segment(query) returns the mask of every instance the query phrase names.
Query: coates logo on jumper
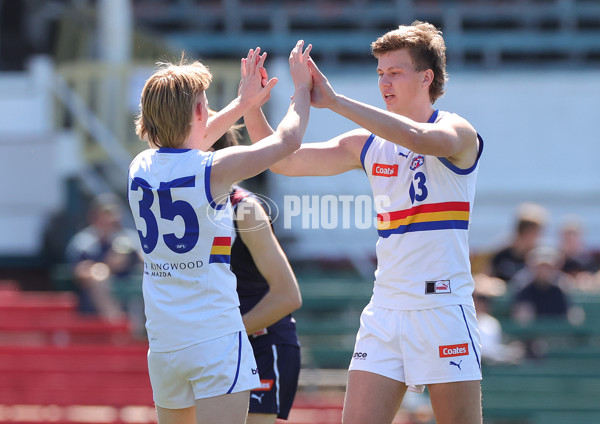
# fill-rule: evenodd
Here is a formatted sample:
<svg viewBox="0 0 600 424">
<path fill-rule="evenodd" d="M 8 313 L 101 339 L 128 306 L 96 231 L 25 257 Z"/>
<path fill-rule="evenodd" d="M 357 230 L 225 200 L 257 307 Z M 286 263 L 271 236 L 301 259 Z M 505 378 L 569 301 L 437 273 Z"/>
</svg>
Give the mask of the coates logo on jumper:
<svg viewBox="0 0 600 424">
<path fill-rule="evenodd" d="M 419 156 L 414 157 L 411 163 L 410 168 L 411 170 L 415 170 L 422 166 L 424 163 L 424 157 L 421 155 L 417 155 Z"/>
<path fill-rule="evenodd" d="M 468 343 L 462 343 L 464 344 L 449 345 L 443 346 L 439 346 L 439 354 L 440 358 L 460 356 L 465 356 L 469 355 Z"/>
<path fill-rule="evenodd" d="M 253 390 L 256 391 L 270 391 L 272 388 L 274 384 L 274 380 L 273 379 L 265 380 L 261 379 L 260 382 L 260 388 L 257 388 Z"/>
<path fill-rule="evenodd" d="M 374 176 L 393 177 L 398 175 L 398 164 L 391 165 L 387 164 L 373 163 L 372 174 Z"/>
</svg>

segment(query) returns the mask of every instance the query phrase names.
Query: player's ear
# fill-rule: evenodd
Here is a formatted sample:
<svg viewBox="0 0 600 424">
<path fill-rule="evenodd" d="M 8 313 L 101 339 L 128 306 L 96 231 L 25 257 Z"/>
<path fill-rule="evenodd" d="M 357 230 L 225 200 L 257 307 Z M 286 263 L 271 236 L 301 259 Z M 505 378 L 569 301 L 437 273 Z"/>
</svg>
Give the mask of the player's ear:
<svg viewBox="0 0 600 424">
<path fill-rule="evenodd" d="M 194 114 L 195 112 L 195 119 L 196 119 L 201 122 L 201 121 L 205 119 L 205 114 L 204 116 L 205 111 L 205 107 L 203 105 L 200 101 L 196 103 Z M 206 116 L 208 116 L 208 112 L 207 111 Z"/>
<path fill-rule="evenodd" d="M 423 84 L 426 86 L 428 86 L 432 84 L 434 78 L 434 74 L 433 70 L 429 69 L 428 69 L 424 71 L 423 76 Z"/>
</svg>

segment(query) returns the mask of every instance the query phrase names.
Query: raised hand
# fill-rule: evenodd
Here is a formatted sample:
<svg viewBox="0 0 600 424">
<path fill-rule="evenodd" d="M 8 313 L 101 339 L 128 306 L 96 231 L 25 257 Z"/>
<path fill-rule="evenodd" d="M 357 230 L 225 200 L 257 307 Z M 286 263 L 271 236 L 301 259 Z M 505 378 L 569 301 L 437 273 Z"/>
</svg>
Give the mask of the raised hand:
<svg viewBox="0 0 600 424">
<path fill-rule="evenodd" d="M 250 49 L 246 58 L 241 59 L 241 78 L 238 90 L 238 96 L 241 102 L 246 102 L 251 105 L 258 106 L 262 105 L 269 98 L 271 89 L 274 87 L 278 80 L 275 78 L 268 79 L 268 76 L 264 67 L 264 62 L 267 56 L 267 53 L 260 54 L 260 46 L 255 49 Z"/>
<path fill-rule="evenodd" d="M 289 58 L 290 71 L 295 88 L 306 87 L 310 90 L 313 85 L 312 77 L 308 65 L 310 52 L 313 46 L 310 44 L 304 49 L 304 40 L 299 40 L 291 52 Z"/>
<path fill-rule="evenodd" d="M 312 58 L 309 58 L 308 64 L 312 76 L 313 86 L 311 93 L 311 106 L 318 108 L 327 108 L 335 102 L 336 94 L 331 85 L 323 73 L 318 68 Z"/>
<path fill-rule="evenodd" d="M 261 66 L 259 69 L 259 71 L 261 75 L 261 84 L 264 88 L 268 83 L 270 80 L 269 81 L 268 73 L 265 67 Z M 271 92 L 269 91 L 268 93 L 263 99 L 257 106 L 260 107 L 267 102 L 270 98 Z M 266 53 L 263 54 L 266 56 Z"/>
</svg>

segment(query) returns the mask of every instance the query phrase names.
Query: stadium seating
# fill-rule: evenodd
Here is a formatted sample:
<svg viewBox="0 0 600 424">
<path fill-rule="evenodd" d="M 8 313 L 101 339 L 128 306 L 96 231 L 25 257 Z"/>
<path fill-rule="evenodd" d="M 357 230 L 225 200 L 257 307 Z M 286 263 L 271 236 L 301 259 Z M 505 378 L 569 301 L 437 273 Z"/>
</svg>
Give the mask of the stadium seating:
<svg viewBox="0 0 600 424">
<path fill-rule="evenodd" d="M 50 414 L 47 409 L 51 404 L 59 408 L 57 414 L 66 416 L 74 405 L 91 408 L 110 407 L 112 412 L 94 411 L 106 415 L 105 422 L 119 422 L 125 410 L 152 423 L 152 400 L 146 372 L 146 344 L 127 337 L 123 324 L 89 322 L 76 315 L 73 293 L 45 293 L 10 291 L 0 291 L 0 418 L 0 422 L 14 422 L 6 419 L 6 411 L 14 417 L 23 412 L 18 405 L 29 406 L 27 414 Z M 586 320 L 579 325 L 546 321 L 520 326 L 508 319 L 510 299 L 506 297 L 496 299 L 494 306 L 506 332 L 511 338 L 524 340 L 542 336 L 548 346 L 540 359 L 529 359 L 518 365 L 484 365 L 483 400 L 485 422 L 491 424 L 523 423 L 538 424 L 600 422 L 600 408 L 595 399 L 600 390 L 600 332 L 600 296 L 584 294 L 573 297 L 586 313 Z M 341 397 L 345 383 L 345 371 L 350 359 L 361 310 L 369 302 L 373 284 L 350 274 L 337 279 L 331 276 L 300 274 L 299 278 L 304 304 L 295 314 L 303 350 L 303 369 L 299 396 L 294 408 L 294 423 L 336 422 L 341 412 Z M 315 390 L 324 388 L 333 392 L 329 400 L 316 404 L 312 394 Z"/>
<path fill-rule="evenodd" d="M 305 38 L 320 48 L 313 54 L 326 53 L 328 60 L 360 60 L 367 57 L 368 51 L 363 48 L 384 32 L 417 19 L 426 20 L 443 28 L 449 47 L 448 54 L 450 63 L 458 65 L 473 64 L 488 66 L 509 66 L 515 63 L 537 62 L 559 63 L 596 61 L 598 57 L 598 18 L 600 11 L 597 2 L 581 0 L 549 0 L 533 2 L 525 0 L 495 1 L 478 1 L 427 2 L 411 0 L 341 1 L 333 0 L 281 1 L 268 3 L 233 0 L 224 3 L 184 0 L 177 2 L 155 1 L 150 7 L 142 2 L 134 5 L 133 14 L 140 26 L 161 31 L 171 45 L 207 57 L 232 55 L 237 58 L 249 45 L 260 45 L 272 53 L 285 56 L 298 38 Z"/>
<path fill-rule="evenodd" d="M 303 366 L 310 368 L 322 368 L 347 369 L 353 350 L 355 338 L 359 325 L 359 318 L 362 310 L 369 302 L 373 287 L 372 283 L 364 280 L 353 274 L 343 275 L 337 278 L 330 276 L 313 274 L 315 275 L 299 275 L 299 284 L 303 300 L 303 307 L 294 313 L 297 323 L 298 332 L 303 351 Z"/>
<path fill-rule="evenodd" d="M 577 325 L 565 321 L 543 320 L 521 326 L 510 319 L 510 298 L 506 296 L 494 299 L 493 310 L 500 319 L 506 334 L 511 339 L 524 341 L 541 338 L 545 345 L 543 355 L 537 359 L 526 359 L 522 363 L 513 365 L 484 365 L 482 383 L 484 420 L 485 424 L 526 424 L 585 423 L 600 422 L 600 404 L 596 401 L 600 386 L 600 295 L 574 293 L 573 302 L 582 307 L 585 313 L 585 320 Z M 309 372 L 316 374 L 318 369 L 327 368 L 338 370 L 337 378 L 330 376 L 324 379 L 336 384 L 321 381 L 313 384 L 339 391 L 344 389 L 343 369 L 347 368 L 352 354 L 355 335 L 358 328 L 361 310 L 369 301 L 372 290 L 372 283 L 353 276 L 335 278 L 325 275 L 304 275 L 300 273 L 299 282 L 303 297 L 303 307 L 295 313 L 298 331 L 303 349 L 303 390 L 310 390 Z M 296 407 L 301 408 L 309 402 L 302 398 Z M 330 404 L 329 408 L 334 409 L 335 404 Z"/>
<path fill-rule="evenodd" d="M 598 351 L 595 359 L 583 360 L 576 358 L 574 353 L 557 360 L 547 359 L 526 362 L 517 366 L 504 366 L 484 367 L 484 378 L 482 383 L 484 416 L 487 422 L 515 422 L 546 423 L 545 419 L 556 414 L 568 418 L 561 422 L 575 423 L 600 422 L 600 406 L 595 399 L 600 390 L 599 368 L 597 364 Z M 581 422 L 580 417 L 587 417 Z M 586 420 L 593 416 L 593 420 Z"/>
<path fill-rule="evenodd" d="M 100 417 L 98 423 L 154 422 L 151 389 L 148 381 L 145 356 L 148 345 L 127 334 L 127 323 L 109 323 L 77 316 L 76 299 L 70 292 L 21 292 L 14 285 L 4 284 L 0 290 L 0 423 L 89 422 L 89 414 Z M 539 424 L 600 422 L 600 406 L 596 400 L 600 387 L 600 313 L 600 296 L 584 294 L 573 297 L 586 312 L 586 320 L 579 326 L 563 323 L 541 322 L 523 327 L 511 322 L 507 317 L 509 298 L 498 298 L 495 305 L 506 331 L 512 338 L 524 340 L 541 336 L 548 345 L 542 358 L 526 360 L 518 365 L 484 365 L 483 404 L 486 424 Z M 335 278 L 325 275 L 299 275 L 304 305 L 296 314 L 303 351 L 303 367 L 299 396 L 294 406 L 293 423 L 335 423 L 341 413 L 341 397 L 345 384 L 345 370 L 350 359 L 361 310 L 369 301 L 373 284 L 351 275 Z M 327 389 L 332 396 L 315 403 L 314 394 Z"/>
<path fill-rule="evenodd" d="M 573 293 L 573 303 L 582 307 L 585 313 L 585 320 L 577 325 L 564 321 L 546 319 L 524 325 L 517 324 L 509 319 L 510 298 L 505 296 L 494 300 L 493 309 L 500 320 L 506 334 L 513 339 L 525 341 L 538 340 L 542 342 L 544 347 L 539 358 L 525 360 L 517 365 L 486 365 L 483 369 L 484 378 L 482 383 L 484 415 L 487 423 L 525 423 L 538 424 L 569 423 L 585 423 L 600 422 L 600 404 L 595 400 L 600 392 L 600 321 L 600 296 L 587 293 Z"/>
<path fill-rule="evenodd" d="M 76 310 L 77 300 L 72 292 L 22 292 L 13 284 L 0 284 L 0 423 L 95 423 L 156 422 L 146 360 L 147 343 L 131 335 L 128 321 L 112 322 L 80 316 Z"/>
<path fill-rule="evenodd" d="M 0 424 L 37 424 L 49 422 L 61 424 L 94 423 L 156 423 L 146 363 L 147 344 L 127 335 L 127 323 L 109 323 L 78 316 L 76 310 L 76 298 L 72 292 L 21 292 L 15 284 L 0 285 Z M 316 363 L 302 370 L 299 393 L 289 420 L 289 424 L 331 424 L 340 423 L 346 375 L 345 369 L 351 352 L 351 343 L 338 351 L 323 341 L 317 346 Z M 336 286 L 332 281 L 312 279 L 305 287 L 308 310 L 335 313 L 343 306 L 354 308 L 353 316 L 356 326 L 339 319 L 332 323 L 329 332 L 340 334 L 341 328 L 353 338 L 358 324 L 358 314 L 368 299 L 370 288 L 351 280 L 345 287 Z M 338 366 L 336 370 L 313 369 L 315 364 L 321 366 L 329 356 Z M 317 333 L 303 318 L 304 327 L 308 333 Z M 328 332 L 320 329 L 321 335 Z"/>
</svg>

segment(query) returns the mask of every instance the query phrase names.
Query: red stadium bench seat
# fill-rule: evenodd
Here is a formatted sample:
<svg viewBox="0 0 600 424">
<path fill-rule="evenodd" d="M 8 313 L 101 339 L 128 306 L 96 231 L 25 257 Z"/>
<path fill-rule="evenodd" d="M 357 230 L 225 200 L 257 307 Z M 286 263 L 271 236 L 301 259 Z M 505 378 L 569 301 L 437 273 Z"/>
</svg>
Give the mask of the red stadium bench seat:
<svg viewBox="0 0 600 424">
<path fill-rule="evenodd" d="M 55 423 L 152 423 L 156 422 L 151 389 L 147 371 L 147 342 L 131 335 L 131 324 L 127 320 L 110 322 L 98 318 L 83 316 L 77 313 L 77 299 L 72 292 L 21 292 L 3 284 L 0 290 L 0 424 Z"/>
</svg>

